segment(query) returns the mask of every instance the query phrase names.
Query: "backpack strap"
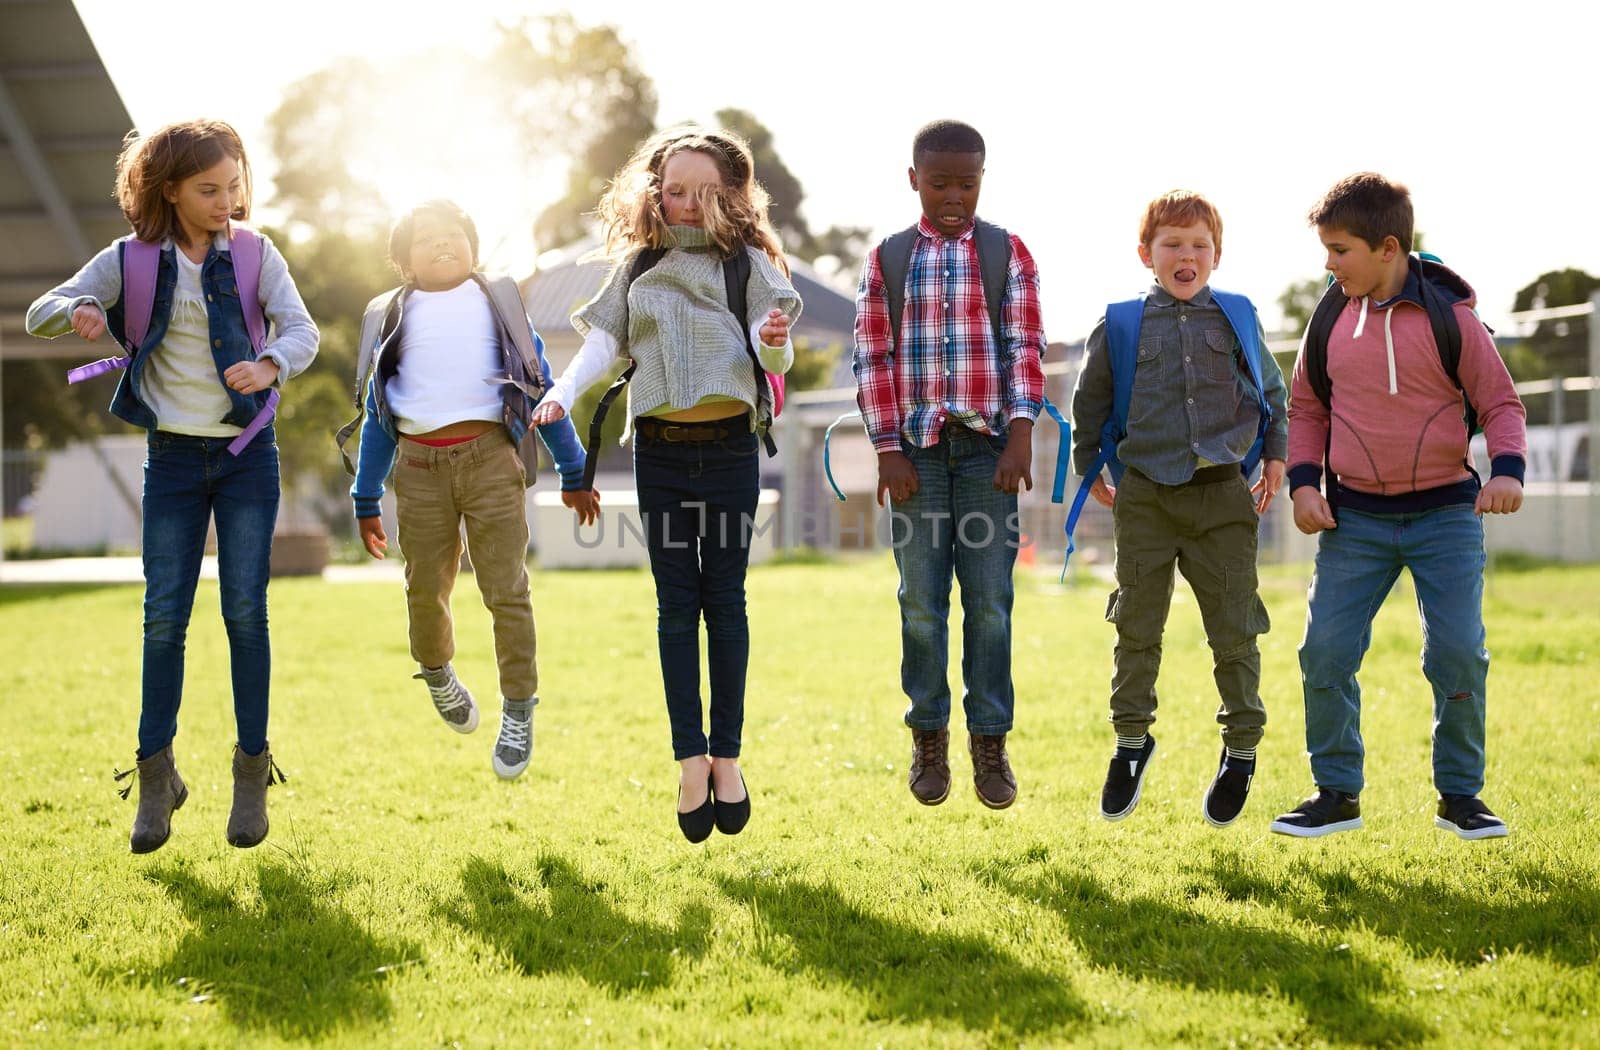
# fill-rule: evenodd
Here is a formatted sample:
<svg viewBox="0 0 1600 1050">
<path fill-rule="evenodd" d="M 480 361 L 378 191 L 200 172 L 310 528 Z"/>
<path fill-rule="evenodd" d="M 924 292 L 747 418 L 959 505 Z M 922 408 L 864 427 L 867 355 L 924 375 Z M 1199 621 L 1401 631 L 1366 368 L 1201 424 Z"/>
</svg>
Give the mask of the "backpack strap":
<svg viewBox="0 0 1600 1050">
<path fill-rule="evenodd" d="M 381 342 L 397 330 L 405 295 L 410 285 L 403 285 L 376 296 L 368 303 L 363 313 L 357 347 L 358 358 L 354 377 L 353 400 L 356 415 L 337 430 L 335 438 L 346 472 L 354 477 L 356 468 L 344 446 L 361 424 L 365 413 L 365 391 L 373 371 Z"/>
<path fill-rule="evenodd" d="M 231 224 L 230 252 L 243 315 L 254 353 L 258 358 L 265 348 L 266 324 L 260 301 L 260 281 L 262 269 L 263 246 L 260 236 L 248 228 Z"/>
<path fill-rule="evenodd" d="M 125 244 L 123 256 L 123 275 L 124 341 L 132 355 L 142 348 L 148 332 L 153 308 L 161 245 L 130 237 Z"/>
<path fill-rule="evenodd" d="M 544 374 L 538 351 L 534 343 L 527 318 L 527 308 L 520 291 L 513 278 L 503 275 L 488 279 L 475 274 L 521 361 L 526 378 L 526 385 L 518 384 L 528 396 L 537 402 L 545 391 Z"/>
<path fill-rule="evenodd" d="M 248 228 L 232 223 L 229 249 L 241 307 L 254 356 L 258 359 L 265 348 L 266 324 L 260 304 L 260 283 L 263 250 L 261 237 Z M 227 446 L 230 453 L 237 457 L 256 435 L 272 421 L 281 398 L 279 387 L 270 387 L 263 406 L 241 432 Z"/>
<path fill-rule="evenodd" d="M 768 375 L 762 367 L 752 342 L 748 323 L 747 284 L 751 274 L 751 265 L 748 252 L 741 246 L 734 254 L 724 259 L 722 265 L 727 303 L 742 331 L 744 344 L 753 367 L 757 394 L 757 419 L 759 424 L 763 402 L 768 406 L 769 420 L 775 416 L 773 394 Z M 776 446 L 769 427 L 760 434 L 769 458 L 776 455 Z"/>
<path fill-rule="evenodd" d="M 583 491 L 592 490 L 598 462 L 598 451 L 601 441 L 604 421 L 613 403 L 636 371 L 637 361 L 630 360 L 628 367 L 606 391 L 597 406 L 589 428 L 585 469 L 581 487 Z M 645 248 L 636 255 L 631 264 L 626 278 L 628 290 L 639 277 L 657 264 L 666 254 L 667 248 Z M 625 331 L 628 323 L 625 315 L 624 322 Z M 626 292 L 623 300 L 626 306 Z"/>
<path fill-rule="evenodd" d="M 918 234 L 918 227 L 914 225 L 886 238 L 879 246 L 879 263 L 886 294 L 889 321 L 895 349 L 899 350 L 900 328 L 904 311 L 906 282 L 909 276 L 910 262 Z"/>
<path fill-rule="evenodd" d="M 1264 448 L 1264 441 L 1272 419 L 1271 407 L 1265 395 L 1261 359 L 1264 349 L 1259 338 L 1259 326 L 1254 306 L 1247 297 L 1239 294 L 1213 289 L 1212 296 L 1233 329 L 1243 353 L 1245 366 L 1258 402 L 1260 417 L 1256 438 L 1241 462 L 1241 468 L 1246 477 L 1253 473 L 1260 461 Z"/>
</svg>

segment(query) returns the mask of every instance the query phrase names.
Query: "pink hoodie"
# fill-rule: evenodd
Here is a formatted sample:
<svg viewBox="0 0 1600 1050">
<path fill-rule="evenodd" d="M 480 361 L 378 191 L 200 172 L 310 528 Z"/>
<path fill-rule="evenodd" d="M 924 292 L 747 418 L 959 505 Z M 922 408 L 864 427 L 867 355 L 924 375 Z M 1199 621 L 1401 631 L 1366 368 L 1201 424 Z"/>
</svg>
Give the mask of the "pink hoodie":
<svg viewBox="0 0 1600 1050">
<path fill-rule="evenodd" d="M 1291 470 L 1302 464 L 1322 468 L 1326 446 L 1329 465 L 1344 488 L 1377 495 L 1398 495 L 1457 483 L 1467 479 L 1468 441 L 1460 393 L 1465 392 L 1484 431 L 1491 460 L 1504 455 L 1526 458 L 1525 411 L 1490 334 L 1472 312 L 1474 296 L 1454 304 L 1462 339 L 1458 390 L 1442 365 L 1426 310 L 1417 302 L 1400 298 L 1383 307 L 1370 306 L 1368 297 L 1348 302 L 1329 333 L 1327 367 L 1332 389 L 1331 414 L 1317 398 L 1304 371 L 1304 353 L 1297 359 L 1290 386 L 1288 462 Z"/>
</svg>

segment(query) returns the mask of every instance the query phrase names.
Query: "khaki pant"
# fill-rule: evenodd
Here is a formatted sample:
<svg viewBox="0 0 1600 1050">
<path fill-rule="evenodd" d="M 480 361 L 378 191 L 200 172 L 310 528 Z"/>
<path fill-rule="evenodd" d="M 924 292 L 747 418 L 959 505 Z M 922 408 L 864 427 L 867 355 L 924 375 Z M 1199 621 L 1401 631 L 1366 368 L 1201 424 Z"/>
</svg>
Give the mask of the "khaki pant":
<svg viewBox="0 0 1600 1050">
<path fill-rule="evenodd" d="M 401 436 L 393 476 L 400 546 L 404 556 L 411 654 L 419 663 L 436 668 L 453 659 L 455 649 L 450 600 L 462 553 L 461 528 L 463 520 L 478 589 L 492 617 L 501 693 L 507 698 L 521 700 L 536 695 L 535 631 L 526 562 L 529 534 L 524 505 L 525 476 L 519 455 L 503 429 L 498 427 L 470 441 L 444 447 L 429 447 Z"/>
<path fill-rule="evenodd" d="M 1181 571 L 1194 592 L 1213 657 L 1213 675 L 1222 702 L 1217 715 L 1225 745 L 1240 748 L 1254 747 L 1262 735 L 1267 715 L 1259 694 L 1260 658 L 1255 638 L 1269 629 L 1268 614 L 1257 592 L 1256 564 L 1258 519 L 1247 483 L 1236 465 L 1202 468 L 1188 484 L 1163 486 L 1129 468 L 1117 489 L 1113 512 L 1118 589 L 1111 594 L 1106 618 L 1117 626 L 1110 718 L 1120 735 L 1140 736 L 1154 722 L 1157 703 L 1155 686 L 1162 653 L 1162 639 L 1174 586 L 1174 564 Z"/>
</svg>

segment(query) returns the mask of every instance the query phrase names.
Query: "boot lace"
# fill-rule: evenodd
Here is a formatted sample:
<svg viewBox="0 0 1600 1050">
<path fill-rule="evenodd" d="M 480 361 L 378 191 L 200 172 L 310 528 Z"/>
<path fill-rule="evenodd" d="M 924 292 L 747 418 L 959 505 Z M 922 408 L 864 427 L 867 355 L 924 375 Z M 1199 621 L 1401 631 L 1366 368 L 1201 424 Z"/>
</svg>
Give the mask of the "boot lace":
<svg viewBox="0 0 1600 1050">
<path fill-rule="evenodd" d="M 119 770 L 114 767 L 114 782 L 120 782 L 131 777 L 137 770 L 137 766 L 128 770 Z M 134 783 L 130 780 L 128 784 L 121 788 L 117 792 L 121 798 L 125 800 L 129 798 Z"/>
<path fill-rule="evenodd" d="M 1005 761 L 1003 737 L 995 736 L 974 735 L 973 759 L 975 766 L 981 774 L 1002 774 L 1005 770 Z"/>
</svg>

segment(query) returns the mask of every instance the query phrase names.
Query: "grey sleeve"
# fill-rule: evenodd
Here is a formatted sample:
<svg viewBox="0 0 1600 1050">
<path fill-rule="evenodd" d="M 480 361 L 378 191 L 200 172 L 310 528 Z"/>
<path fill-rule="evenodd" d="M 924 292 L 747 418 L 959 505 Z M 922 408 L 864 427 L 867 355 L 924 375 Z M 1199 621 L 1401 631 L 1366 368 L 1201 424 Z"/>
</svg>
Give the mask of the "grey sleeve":
<svg viewBox="0 0 1600 1050">
<path fill-rule="evenodd" d="M 745 320 L 747 326 L 759 325 L 771 309 L 777 308 L 787 315 L 792 326 L 799 319 L 803 304 L 790 279 L 762 249 L 746 245 L 746 251 L 751 260 L 751 275 L 747 284 L 747 309 L 749 313 Z"/>
<path fill-rule="evenodd" d="M 276 383 L 281 388 L 288 379 L 303 372 L 315 357 L 319 342 L 319 331 L 309 314 L 288 270 L 287 263 L 270 239 L 262 235 L 262 258 L 259 297 L 263 312 L 271 327 L 271 336 L 260 356 L 273 360 L 280 367 Z"/>
<path fill-rule="evenodd" d="M 98 253 L 70 279 L 36 299 L 28 309 L 25 320 L 26 330 L 33 335 L 49 339 L 72 332 L 71 315 L 79 305 L 90 304 L 104 312 L 119 301 L 121 294 L 121 269 L 117 241 Z"/>
<path fill-rule="evenodd" d="M 571 315 L 570 322 L 579 335 L 586 339 L 592 329 L 600 329 L 611 335 L 625 353 L 628 343 L 628 308 L 627 301 L 628 285 L 627 276 L 640 249 L 634 249 L 615 261 L 612 269 L 601 288 L 592 299 Z"/>
<path fill-rule="evenodd" d="M 1082 477 L 1092 467 L 1100 452 L 1101 432 L 1111 413 L 1113 394 L 1113 385 L 1106 339 L 1105 319 L 1101 318 L 1087 339 L 1083 365 L 1072 400 L 1073 432 L 1073 461 L 1076 472 Z"/>
</svg>

